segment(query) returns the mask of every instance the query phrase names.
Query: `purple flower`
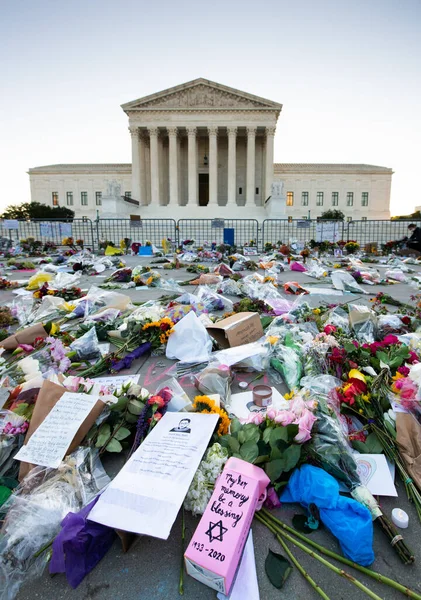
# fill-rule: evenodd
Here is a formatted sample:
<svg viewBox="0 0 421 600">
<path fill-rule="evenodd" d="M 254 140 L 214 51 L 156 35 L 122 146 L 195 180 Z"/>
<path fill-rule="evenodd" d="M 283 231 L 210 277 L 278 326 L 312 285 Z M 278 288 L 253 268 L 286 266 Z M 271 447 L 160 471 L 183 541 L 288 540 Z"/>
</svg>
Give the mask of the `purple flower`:
<svg viewBox="0 0 421 600">
<path fill-rule="evenodd" d="M 151 342 L 147 342 L 142 344 L 134 350 L 126 355 L 123 359 L 113 363 L 111 370 L 117 372 L 131 367 L 132 363 L 135 359 L 140 358 L 144 354 L 150 351 L 151 347 Z"/>
</svg>

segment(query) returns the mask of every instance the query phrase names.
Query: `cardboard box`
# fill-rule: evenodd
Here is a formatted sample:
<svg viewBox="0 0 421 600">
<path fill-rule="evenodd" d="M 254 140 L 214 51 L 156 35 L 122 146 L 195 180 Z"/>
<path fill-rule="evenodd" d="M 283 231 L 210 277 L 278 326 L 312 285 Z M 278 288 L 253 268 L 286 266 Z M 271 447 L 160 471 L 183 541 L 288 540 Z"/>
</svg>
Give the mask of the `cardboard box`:
<svg viewBox="0 0 421 600">
<path fill-rule="evenodd" d="M 248 535 L 250 527 L 259 498 L 263 495 L 270 480 L 261 468 L 233 457 L 228 460 L 222 473 L 218 480 L 211 498 L 188 547 L 184 556 L 187 573 L 204 584 L 226 595 L 230 593 Z"/>
<path fill-rule="evenodd" d="M 217 342 L 221 348 L 226 348 L 239 346 L 256 341 L 261 338 L 264 334 L 259 314 L 251 312 L 242 312 L 222 320 L 217 323 L 207 327 L 208 332 Z"/>
</svg>

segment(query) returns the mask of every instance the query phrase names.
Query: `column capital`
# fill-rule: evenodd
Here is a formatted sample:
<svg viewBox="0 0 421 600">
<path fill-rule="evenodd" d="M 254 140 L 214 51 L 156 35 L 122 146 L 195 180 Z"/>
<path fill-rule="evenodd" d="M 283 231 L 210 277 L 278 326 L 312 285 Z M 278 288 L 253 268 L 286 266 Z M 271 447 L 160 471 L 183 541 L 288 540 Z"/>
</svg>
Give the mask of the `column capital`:
<svg viewBox="0 0 421 600">
<path fill-rule="evenodd" d="M 270 127 L 266 127 L 265 130 L 267 136 L 274 136 L 276 131 L 276 126 L 268 126 Z"/>
<path fill-rule="evenodd" d="M 149 134 L 152 136 L 158 136 L 158 127 L 148 127 Z"/>
<path fill-rule="evenodd" d="M 131 136 L 134 137 L 138 136 L 139 132 L 139 127 L 137 126 L 129 126 L 128 128 Z"/>
<path fill-rule="evenodd" d="M 213 135 L 217 136 L 218 134 L 218 127 L 216 126 L 208 126 L 208 134 L 209 136 Z"/>
<path fill-rule="evenodd" d="M 238 127 L 234 126 L 228 126 L 227 129 L 228 136 L 235 136 L 237 135 Z"/>
<path fill-rule="evenodd" d="M 176 127 L 167 127 L 167 132 L 169 136 L 172 136 L 177 137 L 178 132 L 178 128 Z"/>
<path fill-rule="evenodd" d="M 247 135 L 249 136 L 252 136 L 256 134 L 257 127 L 255 126 L 248 126 L 246 127 L 247 131 Z"/>
<path fill-rule="evenodd" d="M 197 132 L 197 127 L 191 126 L 190 126 L 186 127 L 186 128 L 188 136 L 196 136 Z"/>
</svg>

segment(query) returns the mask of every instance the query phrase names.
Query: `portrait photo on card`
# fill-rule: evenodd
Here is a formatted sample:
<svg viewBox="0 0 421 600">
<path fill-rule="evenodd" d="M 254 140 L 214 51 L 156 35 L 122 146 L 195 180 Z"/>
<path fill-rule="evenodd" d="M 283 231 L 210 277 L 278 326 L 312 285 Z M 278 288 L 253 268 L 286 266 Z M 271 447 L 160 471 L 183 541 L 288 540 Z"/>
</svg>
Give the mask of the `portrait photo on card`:
<svg viewBox="0 0 421 600">
<path fill-rule="evenodd" d="M 177 426 L 171 429 L 170 432 L 184 433 L 187 434 L 191 433 L 191 429 L 190 425 L 191 423 L 191 419 L 187 418 L 182 418 Z"/>
</svg>

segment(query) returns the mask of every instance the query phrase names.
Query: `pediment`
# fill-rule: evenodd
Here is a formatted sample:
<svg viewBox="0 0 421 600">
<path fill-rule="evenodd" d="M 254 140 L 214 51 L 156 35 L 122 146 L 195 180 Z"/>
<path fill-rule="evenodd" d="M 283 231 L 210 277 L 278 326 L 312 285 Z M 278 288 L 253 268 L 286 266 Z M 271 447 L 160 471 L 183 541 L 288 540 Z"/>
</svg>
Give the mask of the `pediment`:
<svg viewBox="0 0 421 600">
<path fill-rule="evenodd" d="M 199 109 L 264 109 L 281 110 L 283 105 L 225 86 L 206 80 L 200 79 L 136 100 L 122 105 L 123 110 L 127 111 L 151 109 L 151 110 L 160 109 L 190 110 Z"/>
</svg>

